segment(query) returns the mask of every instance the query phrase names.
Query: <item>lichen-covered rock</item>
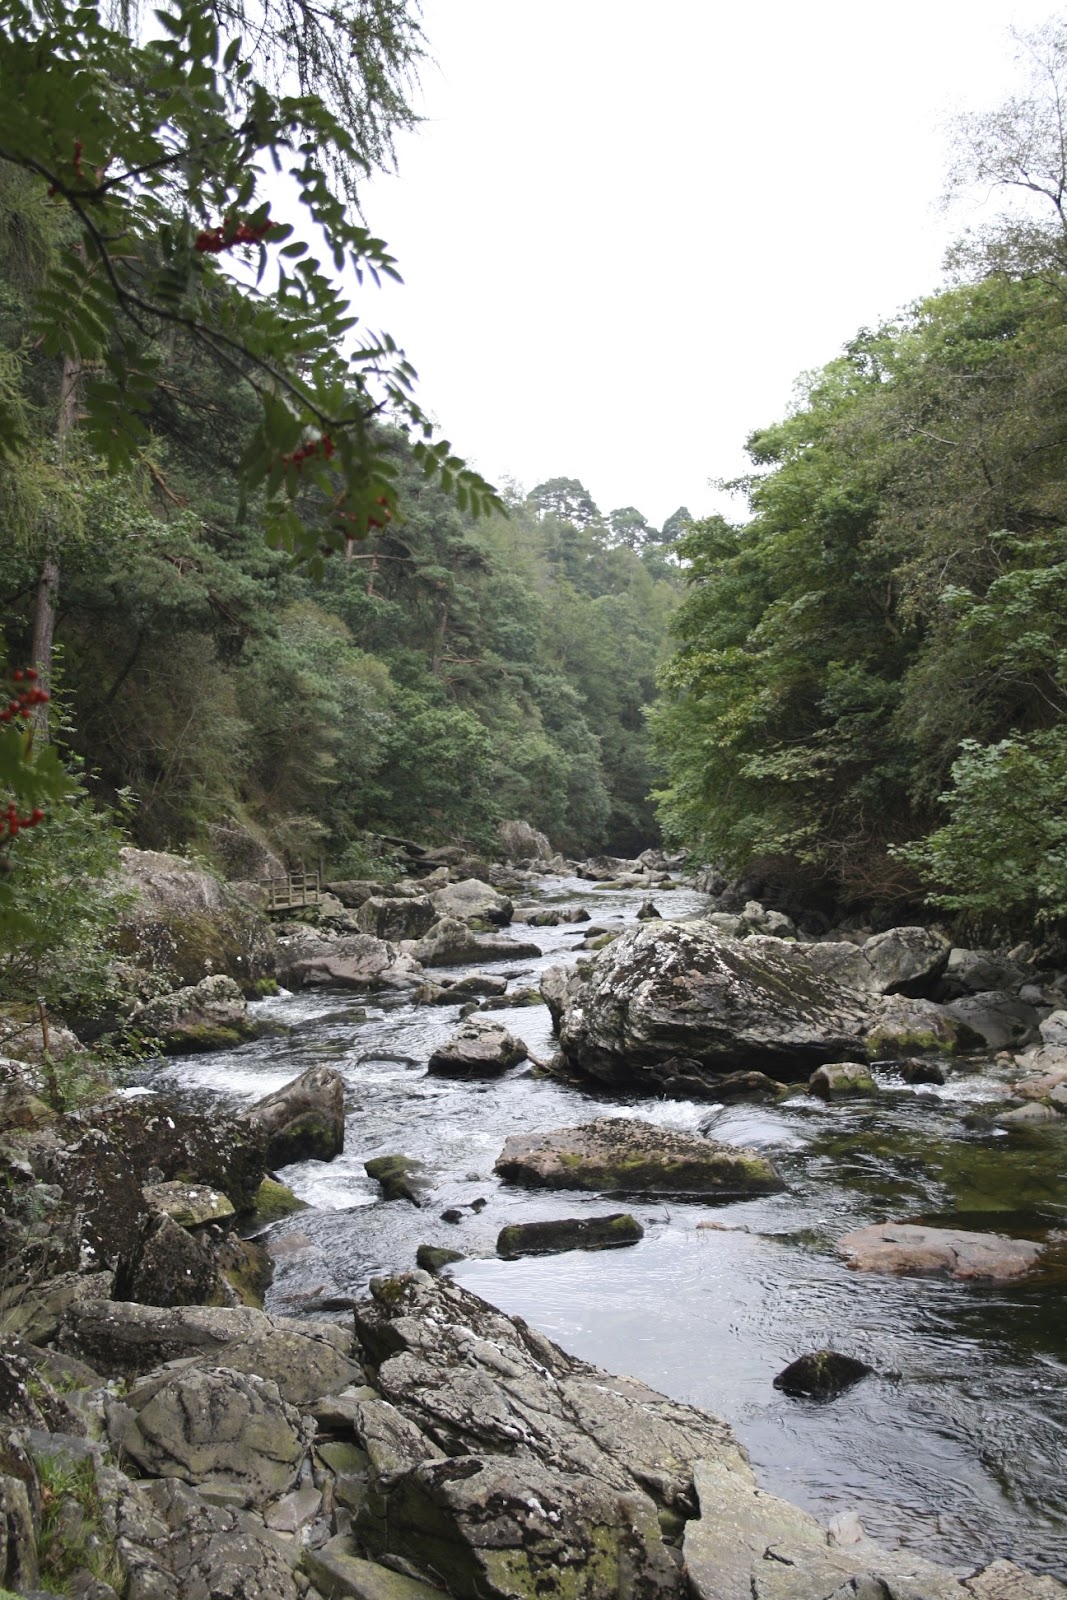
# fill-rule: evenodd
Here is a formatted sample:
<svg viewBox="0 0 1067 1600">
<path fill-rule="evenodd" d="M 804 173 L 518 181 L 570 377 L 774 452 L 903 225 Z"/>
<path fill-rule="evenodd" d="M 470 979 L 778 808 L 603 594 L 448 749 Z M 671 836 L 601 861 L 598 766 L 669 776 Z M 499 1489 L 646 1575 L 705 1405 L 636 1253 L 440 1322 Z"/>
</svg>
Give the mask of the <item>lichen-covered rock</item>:
<svg viewBox="0 0 1067 1600">
<path fill-rule="evenodd" d="M 879 993 L 924 996 L 928 994 L 947 964 L 951 942 L 933 929 L 916 926 L 894 928 L 872 936 L 865 941 L 861 951 L 871 971 L 870 987 Z"/>
<path fill-rule="evenodd" d="M 411 1578 L 359 1555 L 354 1541 L 347 1535 L 337 1535 L 323 1547 L 306 1549 L 302 1564 L 322 1593 L 336 1600 L 387 1600 L 442 1600 L 441 1588 Z"/>
<path fill-rule="evenodd" d="M 983 1039 L 945 1007 L 926 999 L 894 994 L 880 999 L 873 1010 L 865 1041 L 865 1054 L 872 1059 L 915 1056 L 925 1053 L 953 1054 L 983 1047 Z"/>
<path fill-rule="evenodd" d="M 306 1588 L 294 1576 L 301 1549 L 267 1529 L 260 1517 L 240 1509 L 208 1503 L 194 1488 L 174 1476 L 147 1482 L 130 1483 L 119 1497 L 117 1520 L 118 1552 L 126 1577 L 124 1600 L 230 1600 L 299 1600 Z"/>
<path fill-rule="evenodd" d="M 561 996 L 560 1044 L 568 1066 L 600 1080 L 657 1089 L 664 1063 L 683 1055 L 707 1073 L 754 1069 L 785 1079 L 806 1079 L 824 1061 L 862 1056 L 869 1001 L 818 973 L 808 958 L 809 946 L 757 936 L 745 941 L 723 938 L 704 922 L 656 922 L 622 932 Z"/>
<path fill-rule="evenodd" d="M 433 892 L 430 897 L 439 918 L 448 917 L 469 923 L 476 922 L 505 926 L 512 920 L 513 902 L 490 885 L 472 877 L 445 886 Z"/>
<path fill-rule="evenodd" d="M 129 1098 L 117 1095 L 80 1114 L 77 1123 L 70 1118 L 70 1127 L 87 1126 L 101 1135 L 131 1163 L 140 1186 L 149 1181 L 201 1183 L 224 1194 L 239 1213 L 250 1211 L 266 1168 L 262 1137 L 251 1125 L 220 1111 L 194 1112 L 161 1094 Z"/>
<path fill-rule="evenodd" d="M 273 1168 L 308 1159 L 328 1161 L 343 1152 L 345 1130 L 344 1085 L 340 1074 L 332 1068 L 321 1066 L 311 1068 L 278 1090 L 257 1102 L 241 1114 L 241 1119 L 263 1138 L 267 1165 Z"/>
<path fill-rule="evenodd" d="M 196 1305 L 211 1301 L 218 1289 L 218 1271 L 215 1257 L 210 1247 L 160 1211 L 147 1217 L 131 1250 L 120 1257 L 116 1267 L 112 1299 L 166 1307 Z"/>
<path fill-rule="evenodd" d="M 437 919 L 438 914 L 431 899 L 425 895 L 412 896 L 370 896 L 359 907 L 355 920 L 358 929 L 380 940 L 397 942 L 406 939 L 417 939 L 426 933 Z"/>
<path fill-rule="evenodd" d="M 182 1361 L 255 1373 L 276 1382 L 284 1401 L 301 1406 L 322 1395 L 337 1392 L 360 1377 L 351 1333 L 329 1322 L 272 1316 L 250 1307 L 207 1307 L 165 1308 L 122 1302 L 98 1302 L 73 1307 L 60 1334 L 59 1347 L 87 1361 L 103 1375 L 127 1377 L 151 1372 L 165 1362 Z"/>
<path fill-rule="evenodd" d="M 1026 1275 L 1036 1266 L 1042 1254 L 1042 1245 L 999 1235 L 892 1222 L 854 1230 L 837 1241 L 837 1251 L 852 1269 L 906 1275 L 937 1275 L 963 1280 L 1009 1281 Z"/>
<path fill-rule="evenodd" d="M 147 1000 L 160 992 L 197 984 L 204 977 L 222 973 L 234 979 L 246 993 L 253 993 L 258 981 L 275 975 L 275 943 L 270 925 L 262 911 L 212 874 L 176 855 L 124 848 L 115 887 L 120 897 L 115 943 Z"/>
<path fill-rule="evenodd" d="M 164 1213 L 183 1228 L 190 1228 L 225 1219 L 236 1214 L 233 1205 L 225 1195 L 207 1185 L 171 1181 L 144 1185 L 142 1191 L 146 1202 L 151 1209 Z"/>
<path fill-rule="evenodd" d="M 176 1477 L 210 1490 L 234 1490 L 252 1504 L 262 1504 L 287 1492 L 295 1484 L 310 1441 L 309 1430 L 297 1410 L 282 1399 L 276 1383 L 224 1367 L 193 1367 L 149 1377 L 129 1388 L 123 1402 L 108 1406 L 108 1427 L 112 1445 L 152 1476 Z"/>
<path fill-rule="evenodd" d="M 532 1135 L 512 1135 L 493 1169 L 504 1179 L 524 1186 L 666 1196 L 728 1199 L 779 1191 L 785 1186 L 774 1164 L 754 1150 L 720 1144 L 708 1139 L 633 1119 L 602 1119 L 589 1124 Z"/>
<path fill-rule="evenodd" d="M 416 985 L 422 976 L 419 960 L 390 942 L 366 933 L 352 933 L 332 938 L 309 929 L 295 935 L 279 939 L 278 975 L 281 982 L 292 988 L 314 987 L 363 988 L 407 988 Z"/>
<path fill-rule="evenodd" d="M 353 1419 L 355 1437 L 366 1441 L 372 1467 L 366 1504 L 356 1517 L 356 1537 L 372 1553 L 400 1555 L 462 1597 L 552 1593 L 598 1600 L 685 1595 L 686 1585 L 660 1521 L 675 1531 L 693 1510 L 693 1466 L 700 1458 L 726 1462 L 751 1484 L 746 1460 L 724 1423 L 656 1393 L 637 1380 L 612 1376 L 567 1355 L 520 1320 L 506 1317 L 450 1281 L 419 1273 L 375 1284 L 373 1301 L 357 1307 L 357 1331 L 376 1369 L 381 1402 L 360 1408 L 368 1420 Z M 389 1416 L 406 1421 L 407 1434 L 390 1427 L 394 1448 L 383 1455 L 367 1424 L 380 1431 Z"/>
<path fill-rule="evenodd" d="M 399 1152 L 369 1159 L 364 1164 L 364 1169 L 369 1177 L 381 1184 L 384 1199 L 388 1201 L 404 1198 L 417 1207 L 421 1206 L 423 1198 L 431 1186 L 422 1163 Z"/>
<path fill-rule="evenodd" d="M 139 1007 L 131 1017 L 131 1026 L 140 1033 L 157 1040 L 166 1054 L 183 1054 L 222 1049 L 260 1036 L 262 1028 L 249 1017 L 246 1001 L 239 985 L 225 974 L 215 974 L 192 985 L 156 998 Z"/>
<path fill-rule="evenodd" d="M 530 943 L 524 943 L 504 935 L 480 934 L 473 931 L 465 922 L 451 916 L 441 916 L 421 939 L 406 946 L 412 956 L 420 965 L 428 967 L 447 966 L 503 960 L 533 959 L 541 955 L 540 947 Z"/>
<path fill-rule="evenodd" d="M 465 1020 L 449 1040 L 431 1054 L 428 1064 L 429 1073 L 436 1075 L 463 1078 L 496 1076 L 527 1058 L 527 1046 L 501 1024 L 483 1016 L 471 1016 Z"/>
<path fill-rule="evenodd" d="M 817 1069 L 809 1080 L 809 1093 L 825 1101 L 838 1098 L 877 1094 L 878 1088 L 866 1063 L 848 1062 L 826 1063 Z"/>
</svg>

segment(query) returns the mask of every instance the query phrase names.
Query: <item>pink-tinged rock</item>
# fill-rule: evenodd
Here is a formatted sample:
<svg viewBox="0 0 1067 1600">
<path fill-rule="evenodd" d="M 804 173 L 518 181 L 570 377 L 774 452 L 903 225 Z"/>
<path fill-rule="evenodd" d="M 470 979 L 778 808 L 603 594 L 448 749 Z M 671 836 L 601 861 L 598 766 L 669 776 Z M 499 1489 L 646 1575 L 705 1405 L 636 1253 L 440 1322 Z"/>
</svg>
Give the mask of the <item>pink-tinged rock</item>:
<svg viewBox="0 0 1067 1600">
<path fill-rule="evenodd" d="M 1044 1100 L 1056 1089 L 1067 1082 L 1067 1068 L 1061 1068 L 1033 1077 L 1029 1077 L 1018 1080 L 1012 1085 L 1013 1092 L 1019 1097 L 1028 1100 Z"/>
<path fill-rule="evenodd" d="M 1021 1277 L 1033 1269 L 1042 1254 L 1042 1245 L 998 1235 L 891 1222 L 855 1230 L 838 1241 L 837 1250 L 854 1270 L 910 1275 L 937 1275 L 962 1280 L 1006 1281 Z"/>
</svg>

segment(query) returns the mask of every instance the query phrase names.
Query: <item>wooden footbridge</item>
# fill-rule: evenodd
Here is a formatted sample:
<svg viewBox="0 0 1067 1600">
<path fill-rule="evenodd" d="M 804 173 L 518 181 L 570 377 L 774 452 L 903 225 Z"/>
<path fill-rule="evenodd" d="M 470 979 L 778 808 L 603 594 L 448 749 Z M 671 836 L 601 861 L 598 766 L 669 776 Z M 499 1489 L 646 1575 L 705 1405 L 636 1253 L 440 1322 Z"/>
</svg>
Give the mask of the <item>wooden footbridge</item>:
<svg viewBox="0 0 1067 1600">
<path fill-rule="evenodd" d="M 320 871 L 310 872 L 292 872 L 282 876 L 272 877 L 266 881 L 267 899 L 265 910 L 269 913 L 284 912 L 321 904 L 323 894 Z"/>
</svg>

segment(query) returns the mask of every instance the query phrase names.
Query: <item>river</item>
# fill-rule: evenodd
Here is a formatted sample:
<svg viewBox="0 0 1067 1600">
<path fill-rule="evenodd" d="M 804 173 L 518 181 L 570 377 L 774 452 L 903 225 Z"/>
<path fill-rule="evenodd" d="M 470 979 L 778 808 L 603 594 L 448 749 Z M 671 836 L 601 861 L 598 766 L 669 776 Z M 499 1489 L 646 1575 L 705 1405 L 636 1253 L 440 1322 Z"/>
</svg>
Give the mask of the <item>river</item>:
<svg viewBox="0 0 1067 1600">
<path fill-rule="evenodd" d="M 416 1007 L 408 997 L 319 991 L 271 998 L 256 1008 L 287 1031 L 229 1052 L 160 1061 L 146 1081 L 196 1099 L 244 1106 L 318 1063 L 336 1066 L 347 1086 L 346 1148 L 335 1162 L 294 1164 L 280 1175 L 310 1206 L 268 1232 L 276 1269 L 267 1309 L 290 1313 L 363 1294 L 372 1276 L 410 1267 L 421 1242 L 463 1251 L 467 1259 L 448 1269 L 456 1280 L 509 1313 L 521 1315 L 570 1351 L 615 1372 L 626 1372 L 727 1419 L 746 1445 L 763 1486 L 824 1518 L 854 1510 L 879 1542 L 913 1546 L 932 1558 L 969 1567 L 1002 1556 L 1067 1579 L 1067 1326 L 1062 1265 L 1017 1287 L 980 1286 L 852 1273 L 833 1254 L 833 1242 L 851 1228 L 890 1218 L 1043 1236 L 1067 1215 L 1067 1126 L 1008 1135 L 989 1131 L 979 1114 L 1004 1092 L 993 1075 L 964 1063 L 941 1088 L 885 1084 L 877 1102 L 826 1105 L 805 1095 L 771 1107 L 641 1099 L 575 1089 L 520 1066 L 495 1081 L 460 1082 L 426 1075 L 427 1056 L 455 1030 L 456 1008 Z M 789 1185 L 785 1193 L 725 1205 L 633 1203 L 646 1237 L 632 1248 L 507 1261 L 495 1257 L 495 1236 L 507 1223 L 619 1210 L 619 1201 L 509 1189 L 493 1176 L 493 1164 L 508 1134 L 631 1115 L 761 1149 L 775 1160 Z M 877 1373 L 830 1403 L 791 1399 L 772 1388 L 773 1377 L 798 1353 L 828 1345 L 865 1360 Z M 562 878 L 541 881 L 539 900 L 587 906 L 597 923 L 632 920 L 644 895 Z M 405 1201 L 384 1202 L 362 1163 L 397 1151 L 424 1162 L 431 1188 L 421 1210 Z M 512 930 L 542 946 L 543 958 L 489 967 L 528 986 L 545 966 L 571 958 L 583 925 Z M 548 1010 L 539 1005 L 493 1012 L 541 1058 L 552 1050 Z M 653 895 L 663 916 L 684 915 L 707 903 L 696 892 L 677 888 Z M 440 1219 L 448 1208 L 462 1210 L 459 1224 Z"/>
</svg>

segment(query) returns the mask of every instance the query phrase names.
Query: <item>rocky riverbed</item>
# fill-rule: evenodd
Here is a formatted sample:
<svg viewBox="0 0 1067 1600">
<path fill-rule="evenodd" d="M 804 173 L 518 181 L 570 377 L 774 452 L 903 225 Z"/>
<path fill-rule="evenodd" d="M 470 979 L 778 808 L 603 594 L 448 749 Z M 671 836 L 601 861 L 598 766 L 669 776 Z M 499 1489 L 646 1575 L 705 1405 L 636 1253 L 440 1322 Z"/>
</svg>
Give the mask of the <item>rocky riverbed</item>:
<svg viewBox="0 0 1067 1600">
<path fill-rule="evenodd" d="M 957 1015 L 962 954 L 927 936 L 831 939 L 797 948 L 773 913 L 719 911 L 648 863 L 603 863 L 582 881 L 542 875 L 474 888 L 454 865 L 434 863 L 403 893 L 354 890 L 323 928 L 281 930 L 280 970 L 304 990 L 245 1008 L 229 994 L 259 1038 L 223 1053 L 185 1054 L 147 1072 L 140 1095 L 58 1122 L 33 1106 L 32 1073 L 9 1079 L 4 1109 L 23 1105 L 8 1177 L 37 1221 L 7 1205 L 7 1255 L 22 1225 L 26 1269 L 45 1236 L 59 1243 L 19 1346 L 7 1343 L 6 1582 L 30 1593 L 32 1560 L 49 1538 L 54 1455 L 82 1475 L 82 1521 L 117 1563 L 88 1595 L 284 1595 L 573 1594 L 1052 1596 L 1066 1567 L 1056 1452 L 1063 1431 L 1057 1228 L 1062 1197 L 1055 987 L 1021 966 L 1014 990 Z M 803 1349 L 850 1351 L 862 1380 L 829 1403 L 771 1382 Z M 547 1144 L 577 1186 L 516 1183 L 506 1150 Z M 799 1048 L 723 1048 L 729 1018 L 765 1040 L 784 990 L 807 995 L 779 1018 Z M 613 985 L 629 1004 L 598 1014 L 603 974 L 652 948 L 657 976 Z M 679 1005 L 664 1049 L 649 1022 L 707 951 L 707 970 Z M 731 1185 L 716 1195 L 695 1185 L 690 1145 L 732 1168 Z M 854 1254 L 862 1230 L 883 1226 L 871 1249 L 921 1249 L 883 1273 Z M 968 1056 L 976 1020 L 994 1016 L 1015 1050 Z M 291 1200 L 258 1180 L 269 1166 L 311 1207 L 270 1221 Z M 1010 1272 L 980 1253 L 995 1234 L 1016 1240 Z M 854 1513 L 902 1551 L 891 1557 L 865 1544 Z M 447 1279 L 396 1271 L 457 1256 Z M 399 1183 L 391 1200 L 365 1166 L 379 1158 Z M 549 1010 L 535 1002 L 543 982 L 565 1049 L 555 1062 Z M 607 1128 L 614 1167 L 588 1176 Z M 1011 1104 L 1046 1115 L 996 1128 Z M 596 964 L 568 978 L 576 945 Z M 476 1027 L 457 1030 L 459 1006 L 474 1004 Z M 642 1131 L 617 1171 L 628 1122 Z M 881 1058 L 888 1018 L 899 1053 Z M 832 1534 L 787 1501 L 818 1511 Z"/>
</svg>

